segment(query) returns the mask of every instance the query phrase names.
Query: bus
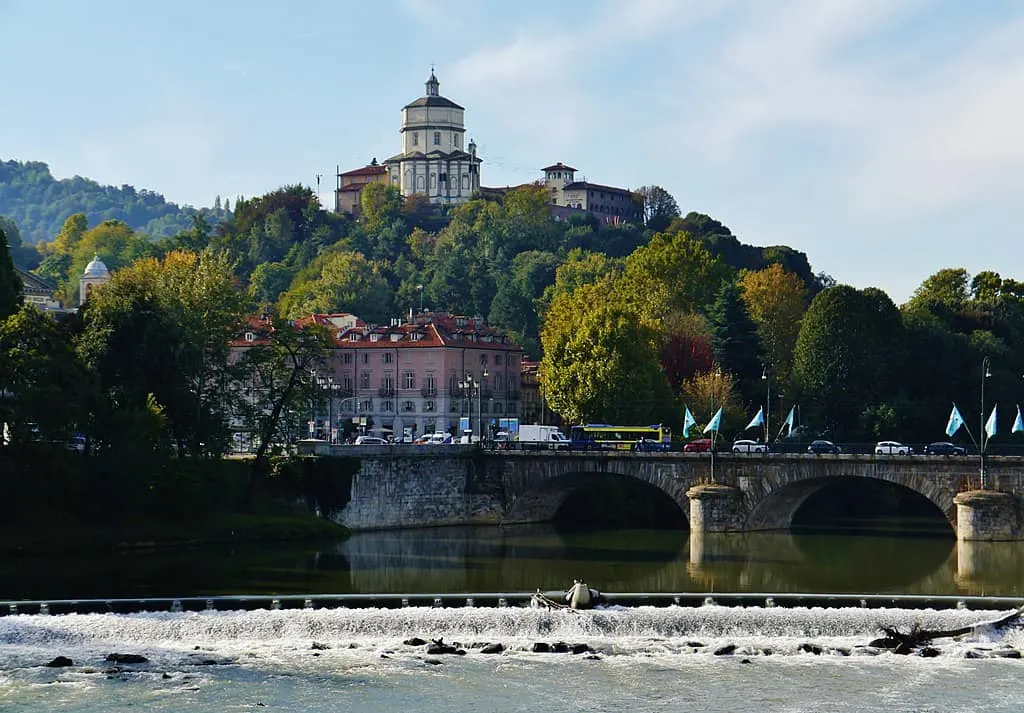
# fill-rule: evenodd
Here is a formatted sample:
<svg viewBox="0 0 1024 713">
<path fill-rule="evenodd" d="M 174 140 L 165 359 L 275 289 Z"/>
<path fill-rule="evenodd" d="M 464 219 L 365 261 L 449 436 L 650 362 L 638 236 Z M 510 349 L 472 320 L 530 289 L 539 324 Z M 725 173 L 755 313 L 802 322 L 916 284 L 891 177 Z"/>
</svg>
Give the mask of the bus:
<svg viewBox="0 0 1024 713">
<path fill-rule="evenodd" d="M 590 450 L 637 450 L 668 451 L 671 447 L 671 431 L 669 427 L 659 424 L 644 426 L 619 426 L 607 424 L 587 424 L 572 426 L 570 432 L 571 447 L 575 449 Z"/>
</svg>

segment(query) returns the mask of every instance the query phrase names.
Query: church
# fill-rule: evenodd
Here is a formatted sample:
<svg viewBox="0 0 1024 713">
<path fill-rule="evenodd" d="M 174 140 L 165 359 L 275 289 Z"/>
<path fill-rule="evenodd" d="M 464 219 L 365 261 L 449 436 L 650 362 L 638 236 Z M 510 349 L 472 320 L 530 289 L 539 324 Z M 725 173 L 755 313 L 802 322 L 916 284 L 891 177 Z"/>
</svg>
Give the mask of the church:
<svg viewBox="0 0 1024 713">
<path fill-rule="evenodd" d="M 479 189 L 481 159 L 477 157 L 475 142 L 465 142 L 464 108 L 439 93 L 439 82 L 433 71 L 426 83 L 426 94 L 403 107 L 401 128 L 402 152 L 385 160 L 390 184 L 399 188 L 402 195 L 425 194 L 432 204 L 450 205 L 464 203 Z"/>
<path fill-rule="evenodd" d="M 432 205 L 455 205 L 467 202 L 480 189 L 480 167 L 482 162 L 476 153 L 476 145 L 472 140 L 466 141 L 464 121 L 465 108 L 440 94 L 440 83 L 432 69 L 424 95 L 403 107 L 401 129 L 401 152 L 387 159 L 380 166 L 375 161 L 366 167 L 338 173 L 335 194 L 335 211 L 358 214 L 359 197 L 365 185 L 375 182 L 386 183 L 398 189 L 403 196 L 418 194 L 425 195 Z"/>
</svg>

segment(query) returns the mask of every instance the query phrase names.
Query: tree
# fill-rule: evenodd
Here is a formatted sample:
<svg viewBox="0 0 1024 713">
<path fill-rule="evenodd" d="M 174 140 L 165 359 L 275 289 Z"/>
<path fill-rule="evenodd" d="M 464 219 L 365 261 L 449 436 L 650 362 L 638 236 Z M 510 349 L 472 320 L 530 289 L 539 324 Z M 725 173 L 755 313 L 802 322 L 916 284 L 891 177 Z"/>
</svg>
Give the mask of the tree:
<svg viewBox="0 0 1024 713">
<path fill-rule="evenodd" d="M 110 413 L 126 407 L 137 413 L 151 411 L 149 400 L 154 398 L 166 418 L 167 437 L 176 443 L 180 455 L 189 452 L 194 455 L 219 454 L 228 446 L 227 418 L 231 409 L 229 384 L 232 378 L 228 356 L 229 341 L 236 333 L 242 314 L 242 295 L 234 286 L 231 266 L 224 254 L 172 252 L 161 261 L 151 257 L 115 272 L 108 284 L 91 298 L 84 313 L 84 330 L 78 342 L 79 353 L 97 375 L 106 402 L 100 406 L 97 423 L 109 422 Z M 117 440 L 122 434 L 106 433 L 107 439 Z"/>
<path fill-rule="evenodd" d="M 659 359 L 666 376 L 674 392 L 680 392 L 684 382 L 698 374 L 710 371 L 713 365 L 712 334 L 706 320 L 700 315 L 692 313 L 670 315 L 665 321 L 666 336 L 660 350 Z"/>
<path fill-rule="evenodd" d="M 317 401 L 323 394 L 310 375 L 324 365 L 328 347 L 333 343 L 327 328 L 311 323 L 298 324 L 271 316 L 256 329 L 255 342 L 239 350 L 237 385 L 247 385 L 242 398 L 236 400 L 238 418 L 243 422 L 255 424 L 259 444 L 251 466 L 246 501 L 251 505 L 269 474 L 269 456 L 282 444 L 291 442 L 287 428 L 295 411 Z"/>
<path fill-rule="evenodd" d="M 927 278 L 922 283 L 915 291 L 907 304 L 909 309 L 922 308 L 931 310 L 940 309 L 950 312 L 958 312 L 964 309 L 970 297 L 968 286 L 968 274 L 965 268 L 949 268 L 940 270 Z"/>
<path fill-rule="evenodd" d="M 13 262 L 9 253 L 6 233 L 0 228 L 0 322 L 19 309 L 22 302 L 23 284 L 21 279 L 15 270 Z"/>
<path fill-rule="evenodd" d="M 655 232 L 661 232 L 666 230 L 672 221 L 680 216 L 680 210 L 674 197 L 663 188 L 656 185 L 642 186 L 634 192 L 642 208 L 646 227 Z"/>
<path fill-rule="evenodd" d="M 682 401 L 698 421 L 698 428 L 712 419 L 718 408 L 723 408 L 723 417 L 719 433 L 729 434 L 739 432 L 747 422 L 748 417 L 737 393 L 737 383 L 733 376 L 714 367 L 709 371 L 697 374 L 682 383 Z"/>
<path fill-rule="evenodd" d="M 351 312 L 371 322 L 385 321 L 390 315 L 392 298 L 391 291 L 380 264 L 368 260 L 360 253 L 347 250 L 322 255 L 297 277 L 288 291 L 281 296 L 280 305 L 281 313 L 292 319 L 315 313 Z"/>
<path fill-rule="evenodd" d="M 803 409 L 832 434 L 857 433 L 859 416 L 866 407 L 891 399 L 903 378 L 898 366 L 904 363 L 903 346 L 905 339 L 901 315 L 886 295 L 877 289 L 858 290 L 845 284 L 820 292 L 814 299 L 803 319 L 794 355 L 794 377 L 809 403 Z"/>
<path fill-rule="evenodd" d="M 570 251 L 562 264 L 557 267 L 555 274 L 555 281 L 545 289 L 540 301 L 540 314 L 544 313 L 548 307 L 558 296 L 569 293 L 583 285 L 596 283 L 607 277 L 614 276 L 622 270 L 622 261 L 610 258 L 601 252 L 590 252 L 577 248 Z"/>
<path fill-rule="evenodd" d="M 626 258 L 623 274 L 615 286 L 623 301 L 639 313 L 656 318 L 670 312 L 689 312 L 701 310 L 711 301 L 729 272 L 728 267 L 711 255 L 702 244 L 685 233 L 666 234 L 658 233 L 653 236 L 647 245 L 636 250 Z"/>
<path fill-rule="evenodd" d="M 0 324 L 0 423 L 7 425 L 12 442 L 26 441 L 40 437 L 48 441 L 64 442 L 70 434 L 81 427 L 85 420 L 85 405 L 90 381 L 82 364 L 78 361 L 68 332 L 49 315 L 42 313 L 31 304 L 26 304 Z"/>
<path fill-rule="evenodd" d="M 793 352 L 799 332 L 800 323 L 805 307 L 806 287 L 797 275 L 784 270 L 781 265 L 774 264 L 762 270 L 743 272 L 740 277 L 741 295 L 748 313 L 756 326 L 765 360 L 771 365 L 777 383 L 788 384 L 792 368 Z"/>
<path fill-rule="evenodd" d="M 625 306 L 609 301 L 609 284 L 584 285 L 556 298 L 546 316 L 541 338 L 544 354 L 540 365 L 539 376 L 542 392 L 548 405 L 568 422 L 600 420 L 623 423 L 677 422 L 678 418 L 668 382 L 658 362 L 659 333 Z"/>
<path fill-rule="evenodd" d="M 727 281 L 721 286 L 714 302 L 708 310 L 708 319 L 713 335 L 712 343 L 715 360 L 725 371 L 734 375 L 738 378 L 745 397 L 752 397 L 755 380 L 758 385 L 762 363 L 760 343 L 756 326 L 749 316 L 745 305 L 740 296 L 740 289 L 735 282 Z"/>
</svg>

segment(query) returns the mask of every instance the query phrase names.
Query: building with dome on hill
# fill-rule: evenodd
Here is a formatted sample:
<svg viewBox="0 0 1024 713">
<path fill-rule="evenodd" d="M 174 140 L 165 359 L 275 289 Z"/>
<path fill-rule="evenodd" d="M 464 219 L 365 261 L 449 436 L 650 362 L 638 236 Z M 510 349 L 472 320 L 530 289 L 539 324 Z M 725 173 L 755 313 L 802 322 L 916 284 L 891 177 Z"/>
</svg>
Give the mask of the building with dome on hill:
<svg viewBox="0 0 1024 713">
<path fill-rule="evenodd" d="M 83 305 L 88 298 L 90 291 L 95 287 L 109 282 L 110 278 L 110 273 L 107 267 L 97 254 L 87 265 L 79 281 L 79 306 Z"/>
<path fill-rule="evenodd" d="M 464 121 L 464 108 L 439 93 L 439 81 L 432 70 L 426 85 L 426 94 L 403 107 L 401 129 L 402 151 L 384 162 L 388 173 L 389 183 L 399 189 L 402 195 L 425 194 L 431 204 L 450 205 L 467 202 L 480 186 L 480 168 L 482 161 L 476 154 L 476 144 L 471 140 L 466 143 Z"/>
</svg>

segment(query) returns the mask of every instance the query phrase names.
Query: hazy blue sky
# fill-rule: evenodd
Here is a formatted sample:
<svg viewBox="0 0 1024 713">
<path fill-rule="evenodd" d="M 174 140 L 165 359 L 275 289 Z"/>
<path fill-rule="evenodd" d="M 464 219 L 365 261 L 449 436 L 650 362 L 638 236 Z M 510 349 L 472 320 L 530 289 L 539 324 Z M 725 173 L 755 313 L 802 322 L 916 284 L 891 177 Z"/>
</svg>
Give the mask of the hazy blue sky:
<svg viewBox="0 0 1024 713">
<path fill-rule="evenodd" d="M 814 269 L 859 287 L 879 286 L 901 303 L 926 276 L 943 267 L 960 266 L 1024 279 L 1024 3 L 1007 1 L 843 0 L 653 0 L 533 2 L 426 0 L 247 2 L 177 0 L 172 3 L 34 0 L 0 0 L 0 159 L 45 160 L 58 177 L 80 174 L 104 183 L 153 189 L 178 202 L 209 206 L 215 197 L 253 196 L 289 183 L 315 184 L 319 173 L 324 203 L 330 206 L 335 167 L 354 168 L 399 152 L 400 107 L 421 95 L 433 62 L 444 94 L 466 107 L 467 133 L 478 142 L 484 185 L 515 184 L 539 178 L 538 168 L 560 160 L 575 166 L 587 180 L 631 188 L 653 182 L 672 192 L 684 212 L 695 210 L 713 215 L 749 244 L 787 244 L 807 253 Z"/>
</svg>

